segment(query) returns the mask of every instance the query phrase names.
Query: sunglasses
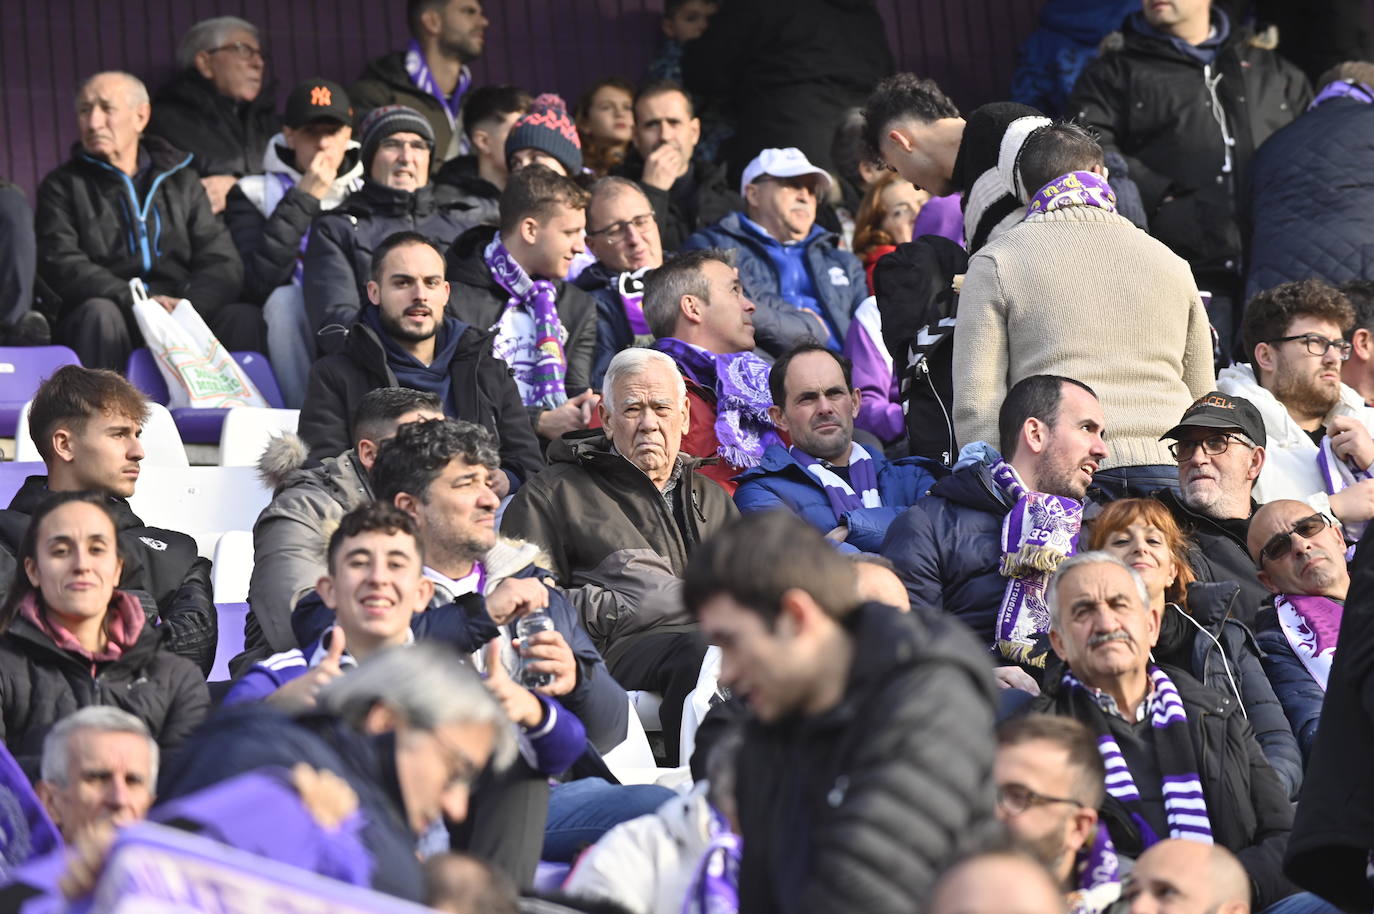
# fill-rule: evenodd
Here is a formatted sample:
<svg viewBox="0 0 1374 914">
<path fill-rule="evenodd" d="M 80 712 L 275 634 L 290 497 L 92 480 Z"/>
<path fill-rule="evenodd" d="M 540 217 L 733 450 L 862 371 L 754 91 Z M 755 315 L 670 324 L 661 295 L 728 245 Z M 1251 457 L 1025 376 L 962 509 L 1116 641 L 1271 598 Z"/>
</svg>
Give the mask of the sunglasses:
<svg viewBox="0 0 1374 914">
<path fill-rule="evenodd" d="M 1332 521 L 1323 514 L 1318 513 L 1295 521 L 1290 531 L 1276 534 L 1268 540 L 1259 552 L 1258 567 L 1263 568 L 1265 561 L 1274 561 L 1290 553 L 1293 545 L 1293 535 L 1297 534 L 1304 539 L 1310 540 L 1328 527 L 1333 525 Z"/>
</svg>

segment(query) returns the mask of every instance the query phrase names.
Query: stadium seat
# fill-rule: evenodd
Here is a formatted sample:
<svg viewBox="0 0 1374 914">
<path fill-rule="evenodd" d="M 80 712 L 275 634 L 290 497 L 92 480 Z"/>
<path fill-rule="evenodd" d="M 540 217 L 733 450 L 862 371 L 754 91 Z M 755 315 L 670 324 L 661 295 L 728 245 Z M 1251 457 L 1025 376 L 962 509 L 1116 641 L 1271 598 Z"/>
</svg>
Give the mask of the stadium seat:
<svg viewBox="0 0 1374 914">
<path fill-rule="evenodd" d="M 81 364 L 76 354 L 67 346 L 42 346 L 38 347 L 0 347 L 0 437 L 15 437 L 23 406 L 32 398 L 38 387 L 60 367 Z"/>
<path fill-rule="evenodd" d="M 255 471 L 248 467 L 197 467 L 165 468 L 140 476 L 135 495 L 129 500 L 133 509 L 147 524 L 177 530 L 195 536 L 208 532 L 242 531 L 252 529 L 260 512 L 271 501 L 271 493 L 258 478 Z"/>
<path fill-rule="evenodd" d="M 226 411 L 230 414 L 224 419 L 223 431 L 220 437 L 220 449 L 219 464 L 223 466 L 254 466 L 271 439 L 287 432 L 296 433 L 300 411 L 284 409 L 258 409 L 240 408 Z"/>
<path fill-rule="evenodd" d="M 213 666 L 207 681 L 213 683 L 226 681 L 232 678 L 228 668 L 229 661 L 243 651 L 245 642 L 244 627 L 249 608 L 246 602 L 217 603 L 218 623 L 218 638 Z"/>
<path fill-rule="evenodd" d="M 225 533 L 218 539 L 213 555 L 212 583 L 215 603 L 236 603 L 248 600 L 249 580 L 252 572 L 254 555 L 253 534 L 246 530 L 232 530 Z"/>
<path fill-rule="evenodd" d="M 145 452 L 143 467 L 189 467 L 189 460 L 175 423 L 166 407 L 151 401 L 148 420 L 143 427 L 141 439 Z M 42 459 L 28 431 L 27 418 L 30 404 L 26 402 L 22 408 L 16 436 L 16 461 L 34 461 Z M 146 478 L 146 474 L 140 477 L 140 483 Z"/>
<path fill-rule="evenodd" d="M 0 509 L 8 506 L 27 478 L 32 475 L 46 475 L 46 466 L 41 462 L 0 462 Z"/>
<path fill-rule="evenodd" d="M 186 442 L 198 444 L 213 444 L 221 441 L 223 424 L 230 409 L 177 408 L 171 411 L 182 437 Z M 170 399 L 167 385 L 150 350 L 140 347 L 132 352 L 126 367 L 126 374 L 129 380 L 151 400 L 166 405 Z M 283 401 L 275 376 L 266 357 L 257 352 L 233 352 L 232 356 L 245 372 L 272 408 L 282 408 Z"/>
</svg>

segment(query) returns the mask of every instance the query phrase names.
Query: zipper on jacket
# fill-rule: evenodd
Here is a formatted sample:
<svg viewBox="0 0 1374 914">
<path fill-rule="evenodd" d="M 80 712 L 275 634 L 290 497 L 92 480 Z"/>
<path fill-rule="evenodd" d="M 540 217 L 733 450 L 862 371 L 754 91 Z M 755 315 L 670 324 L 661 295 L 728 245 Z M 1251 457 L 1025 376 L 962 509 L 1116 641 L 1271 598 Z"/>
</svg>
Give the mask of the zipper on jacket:
<svg viewBox="0 0 1374 914">
<path fill-rule="evenodd" d="M 942 456 L 945 466 L 952 466 L 955 451 L 954 447 L 955 443 L 951 417 L 937 390 L 935 389 L 929 368 L 929 359 L 923 359 L 917 367 L 920 372 L 924 377 L 934 399 L 940 407 L 945 419 L 947 434 L 947 441 L 948 447 Z"/>
<path fill-rule="evenodd" d="M 194 156 L 189 154 L 181 162 L 156 176 L 153 181 L 141 206 L 138 198 L 136 188 L 131 177 L 107 162 L 85 155 L 88 160 L 118 176 L 122 181 L 129 198 L 133 205 L 131 220 L 137 243 L 135 251 L 141 258 L 144 273 L 151 272 L 153 264 L 152 252 L 147 225 L 148 216 L 157 191 L 163 181 L 189 164 Z M 160 236 L 160 214 L 158 218 Z"/>
</svg>

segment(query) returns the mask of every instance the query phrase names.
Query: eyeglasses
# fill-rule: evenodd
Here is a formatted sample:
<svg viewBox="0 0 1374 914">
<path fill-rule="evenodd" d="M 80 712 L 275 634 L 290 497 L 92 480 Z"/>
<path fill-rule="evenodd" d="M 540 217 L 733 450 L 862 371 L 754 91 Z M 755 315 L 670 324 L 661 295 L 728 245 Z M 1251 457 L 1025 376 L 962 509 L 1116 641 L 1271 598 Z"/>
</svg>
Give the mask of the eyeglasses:
<svg viewBox="0 0 1374 914">
<path fill-rule="evenodd" d="M 1324 514 L 1318 513 L 1296 521 L 1288 532 L 1279 533 L 1270 538 L 1260 550 L 1257 565 L 1262 569 L 1266 561 L 1274 561 L 1288 554 L 1293 547 L 1293 537 L 1295 533 L 1305 539 L 1309 540 L 1334 523 Z"/>
<path fill-rule="evenodd" d="M 606 236 L 613 243 L 619 244 L 628 240 L 631 227 L 641 235 L 645 234 L 654 220 L 655 215 L 652 211 L 629 219 L 615 222 L 601 229 L 586 232 L 587 237 Z"/>
<path fill-rule="evenodd" d="M 1237 435 L 1226 433 L 1222 433 L 1199 440 L 1182 439 L 1168 445 L 1168 450 L 1176 461 L 1183 462 L 1192 458 L 1197 448 L 1201 447 L 1205 455 L 1212 456 L 1219 456 L 1227 451 L 1232 441 L 1247 447 L 1254 448 L 1254 445 Z"/>
<path fill-rule="evenodd" d="M 380 141 L 379 145 L 379 149 L 386 150 L 390 152 L 399 152 L 403 150 L 408 149 L 413 152 L 420 152 L 427 151 L 429 147 L 428 143 L 420 139 L 406 141 L 392 138 L 387 138 Z"/>
<path fill-rule="evenodd" d="M 241 42 L 232 42 L 232 43 L 209 49 L 208 53 L 217 53 L 231 50 L 239 59 L 248 60 L 256 58 L 266 61 L 266 56 L 261 48 Z"/>
<path fill-rule="evenodd" d="M 1020 784 L 1011 783 L 996 786 L 996 802 L 1008 815 L 1020 815 L 1031 807 L 1056 803 L 1066 803 L 1082 809 L 1086 805 L 1075 799 L 1054 797 L 1041 794 Z"/>
<path fill-rule="evenodd" d="M 1308 353 L 1318 356 L 1324 356 L 1328 349 L 1335 348 L 1342 361 L 1349 359 L 1353 348 L 1351 343 L 1342 339 L 1330 340 L 1318 334 L 1303 334 L 1277 338 L 1265 341 L 1271 343 L 1281 343 L 1300 340 L 1304 342 Z"/>
</svg>

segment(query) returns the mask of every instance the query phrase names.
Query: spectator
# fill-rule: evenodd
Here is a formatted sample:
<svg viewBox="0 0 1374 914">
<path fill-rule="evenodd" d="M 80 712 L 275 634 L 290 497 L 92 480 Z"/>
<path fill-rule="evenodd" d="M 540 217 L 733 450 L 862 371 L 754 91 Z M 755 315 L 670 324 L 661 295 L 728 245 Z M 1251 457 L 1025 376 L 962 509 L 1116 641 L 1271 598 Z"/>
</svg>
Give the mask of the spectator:
<svg viewBox="0 0 1374 914">
<path fill-rule="evenodd" d="M 1083 69 L 1098 56 L 1102 39 L 1120 27 L 1123 19 L 1138 6 L 1137 0 L 1115 0 L 1106 4 L 1098 0 L 1051 0 L 1040 8 L 1037 29 L 1020 45 L 1016 69 L 1012 78 L 1011 99 L 1057 118 L 1063 116 L 1070 93 Z"/>
<path fill-rule="evenodd" d="M 686 44 L 699 38 L 707 29 L 710 19 L 719 9 L 718 0 L 666 0 L 661 25 L 664 36 L 654 59 L 650 61 L 646 71 L 646 81 L 668 80 L 682 84 L 682 57 Z"/>
<path fill-rule="evenodd" d="M 407 0 L 406 13 L 411 39 L 405 51 L 393 51 L 370 62 L 350 91 L 361 121 L 374 109 L 401 105 L 420 113 L 430 126 L 429 135 L 433 159 L 424 165 L 437 172 L 441 164 L 468 151 L 464 146 L 463 101 L 473 79 L 468 65 L 482 55 L 488 23 L 480 0 Z"/>
<path fill-rule="evenodd" d="M 901 611 L 908 612 L 912 609 L 907 592 L 892 563 L 880 555 L 869 553 L 851 553 L 849 557 L 854 567 L 860 602 L 876 602 L 895 607 Z"/>
<path fill-rule="evenodd" d="M 854 234 L 853 251 L 863 262 L 868 281 L 867 286 L 869 293 L 873 293 L 873 270 L 880 258 L 912 240 L 916 220 L 923 206 L 931 197 L 927 191 L 921 190 L 894 172 L 883 172 L 866 190 L 857 212 Z"/>
<path fill-rule="evenodd" d="M 1325 515 L 1311 513 L 1310 507 L 1300 502 L 1279 499 L 1258 509 L 1250 528 L 1250 547 L 1264 584 L 1274 595 L 1273 603 L 1261 610 L 1255 628 L 1266 671 L 1301 748 L 1304 763 L 1309 760 L 1316 735 L 1350 584 L 1350 575 L 1344 560 L 1345 544 L 1339 531 Z"/>
<path fill-rule="evenodd" d="M 991 464 L 972 461 L 941 480 L 890 526 L 881 553 L 894 562 L 915 606 L 950 613 L 971 627 L 980 641 L 1012 662 L 1044 665 L 1038 639 L 1050 624 L 1042 593 L 1047 573 L 1031 566 L 1053 564 L 1071 553 L 1081 517 L 1082 502 L 1099 462 L 1107 456 L 1101 406 L 1091 389 L 1073 379 L 1042 375 L 1023 379 L 1010 389 L 998 420 L 1008 452 Z M 1013 668 L 1001 667 L 998 681 L 1035 691 L 1034 686 Z M 1030 542 L 1044 541 L 1056 555 L 1031 560 Z"/>
<path fill-rule="evenodd" d="M 505 148 L 508 170 L 514 171 L 532 164 L 539 164 L 565 177 L 574 178 L 581 174 L 583 169 L 583 154 L 577 129 L 567 113 L 565 101 L 556 94 L 546 93 L 538 96 L 530 103 L 529 111 L 515 122 L 507 135 Z"/>
<path fill-rule="evenodd" d="M 778 511 L 745 517 L 703 545 L 689 563 L 683 598 L 708 640 L 721 648 L 721 684 L 742 699 L 752 712 L 738 757 L 735 795 L 744 850 L 740 873 L 740 910 L 753 912 L 811 910 L 909 912 L 959 845 L 978 836 L 993 821 L 988 784 L 992 762 L 993 692 L 981 651 L 960 624 L 925 613 L 903 613 L 882 604 L 858 604 L 851 565 L 803 522 Z"/>
<path fill-rule="evenodd" d="M 734 476 L 744 467 L 757 466 L 770 442 L 778 440 L 768 413 L 767 364 L 753 353 L 756 308 L 743 294 L 733 252 L 710 249 L 682 254 L 651 274 L 645 283 L 645 319 L 657 338 L 652 347 L 670 356 L 687 385 L 689 411 L 681 449 L 686 455 L 713 461 L 701 467 L 701 474 L 720 483 L 728 493 L 734 494 Z"/>
<path fill-rule="evenodd" d="M 12 340 L 22 321 L 33 320 L 25 316 L 31 314 L 36 266 L 36 247 L 33 212 L 21 190 L 11 183 L 0 180 L 0 244 L 8 254 L 0 260 L 0 301 L 5 303 L 0 310 L 0 345 L 17 345 Z"/>
<path fill-rule="evenodd" d="M 268 355 L 287 407 L 301 407 L 314 350 L 301 284 L 304 254 L 312 221 L 320 212 L 336 208 L 349 194 L 362 186 L 361 144 L 352 139 L 352 105 L 342 86 L 316 77 L 297 85 L 288 97 L 283 127 L 268 143 L 263 158 L 264 174 L 243 176 L 229 192 L 224 218 L 245 266 L 244 297 L 262 305 L 267 328 Z"/>
<path fill-rule="evenodd" d="M 1142 3 L 1142 9 L 1127 18 L 1120 38 L 1108 39 L 1109 50 L 1085 68 L 1067 104 L 1073 119 L 1096 131 L 1105 150 L 1122 154 L 1141 196 L 1151 233 L 1189 263 L 1199 288 L 1212 294 L 1208 310 L 1224 357 L 1232 353 L 1243 304 L 1242 238 L 1236 214 L 1248 183 L 1250 159 L 1257 148 L 1305 109 L 1312 97 L 1307 77 L 1209 0 L 1186 3 Z M 1137 87 L 1147 83 L 1157 89 L 1142 99 Z"/>
<path fill-rule="evenodd" d="M 519 902 L 517 889 L 513 881 L 502 872 L 479 858 L 453 853 L 441 853 L 428 858 L 423 862 L 424 888 L 423 904 L 446 914 L 519 914 Z"/>
<path fill-rule="evenodd" d="M 995 850 L 971 855 L 943 872 L 932 888 L 923 910 L 929 914 L 1064 914 L 1066 909 L 1063 896 L 1049 871 L 1037 860 L 1025 852 Z"/>
<path fill-rule="evenodd" d="M 231 15 L 197 21 L 183 36 L 176 49 L 177 76 L 157 94 L 148 132 L 166 140 L 172 147 L 194 154 L 192 166 L 200 176 L 214 214 L 224 212 L 228 194 L 240 176 L 264 173 L 263 151 L 281 123 L 275 112 L 275 83 L 264 83 L 266 60 L 258 30 L 252 23 Z"/>
<path fill-rule="evenodd" d="M 690 96 L 676 83 L 656 80 L 643 86 L 634 99 L 633 146 L 621 167 L 612 172 L 637 182 L 650 201 L 665 247 L 670 251 L 677 251 L 694 232 L 744 208 L 744 201 L 727 184 L 725 167 L 700 160 L 696 153 L 701 134 L 701 124 Z"/>
<path fill-rule="evenodd" d="M 144 819 L 155 798 L 159 761 L 159 746 L 142 719 L 116 707 L 92 704 L 63 717 L 49 730 L 42 744 L 40 777 L 35 789 L 66 843 L 72 844 L 99 824 L 106 823 L 118 827 Z"/>
<path fill-rule="evenodd" d="M 249 587 L 249 612 L 245 627 L 245 653 L 236 658 L 230 670 L 236 674 L 251 663 L 297 646 L 290 624 L 293 606 L 327 573 L 326 550 L 330 531 L 346 513 L 374 499 L 370 476 L 381 443 L 394 436 L 400 425 L 444 417 L 442 400 L 434 393 L 401 387 L 380 387 L 363 394 L 351 419 L 350 436 L 354 446 L 336 457 L 327 457 L 316 467 L 305 467 L 304 443 L 287 435 L 272 439 L 259 461 L 259 474 L 273 487 L 273 498 L 254 525 L 254 562 Z"/>
<path fill-rule="evenodd" d="M 1374 411 L 1365 405 L 1357 392 L 1341 384 L 1340 367 L 1352 349 L 1342 336 L 1353 323 L 1353 312 L 1347 297 L 1316 279 L 1278 286 L 1257 296 L 1247 308 L 1242 334 L 1251 365 L 1237 364 L 1220 372 L 1216 387 L 1226 395 L 1247 397 L 1263 417 L 1268 443 L 1265 462 L 1253 494 L 1260 503 L 1288 497 L 1306 502 L 1317 512 L 1331 512 L 1355 539 L 1374 515 L 1374 484 L 1364 472 L 1374 465 Z"/>
<path fill-rule="evenodd" d="M 138 716 L 165 750 L 177 747 L 204 718 L 210 701 L 202 675 L 191 662 L 168 651 L 164 634 L 151 623 L 134 595 L 115 589 L 125 565 L 117 537 L 117 523 L 104 495 L 92 492 L 62 492 L 49 497 L 36 509 L 17 555 L 23 566 L 16 569 L 0 612 L 0 709 L 6 744 L 25 768 L 36 769 L 44 737 L 53 724 L 78 708 L 93 704 L 114 705 Z"/>
<path fill-rule="evenodd" d="M 961 381 L 955 397 L 955 432 L 960 444 L 983 441 L 998 449 L 997 413 L 1008 387 L 1024 377 L 1052 372 L 1078 378 L 1097 391 L 1112 432 L 1112 452 L 1093 479 L 1108 498 L 1146 494 L 1175 483 L 1177 471 L 1159 437 L 1178 414 L 1214 385 L 1213 358 L 1207 316 L 1186 264 L 1115 211 L 1115 195 L 1106 181 L 1101 148 L 1082 128 L 1061 122 L 1034 130 L 1023 144 L 1015 167 L 1018 195 L 1028 203 L 1026 220 L 971 256 L 959 300 L 959 324 L 954 336 L 953 376 Z M 1094 263 L 1094 290 L 1087 296 L 1073 279 L 1085 258 Z M 1111 321 L 1097 321 L 1099 301 L 1111 301 Z"/>
<path fill-rule="evenodd" d="M 427 121 L 412 109 L 394 106 L 374 110 L 361 124 L 361 154 L 365 177 L 362 188 L 349 195 L 340 206 L 318 217 L 312 225 L 304 258 L 303 290 L 310 326 L 318 335 L 338 327 L 346 329 L 354 323 L 366 298 L 366 284 L 372 272 L 373 253 L 387 237 L 402 231 L 418 232 L 444 247 L 474 223 L 468 205 L 457 201 L 451 188 L 431 185 L 429 160 L 434 148 L 434 136 Z M 344 345 L 336 330 L 334 340 L 321 347 L 328 353 Z"/>
<path fill-rule="evenodd" d="M 464 103 L 464 126 L 471 152 L 444 163 L 435 178 L 436 183 L 450 185 L 457 191 L 458 199 L 472 207 L 469 216 L 480 225 L 499 225 L 499 200 L 509 173 L 505 149 L 506 138 L 514 125 L 529 109 L 532 101 L 527 91 L 512 85 L 479 86 L 470 93 Z"/>
<path fill-rule="evenodd" d="M 418 644 L 408 649 L 382 652 L 320 689 L 314 714 L 291 718 L 255 703 L 221 712 L 215 726 L 202 729 L 165 773 L 159 786 L 163 803 L 267 766 L 292 767 L 300 761 L 341 777 L 358 797 L 358 808 L 364 819 L 360 837 L 373 862 L 369 878 L 372 889 L 417 902 L 423 892 L 415 841 L 442 818 L 460 823 L 466 816 L 471 785 L 487 767 L 504 771 L 516 754 L 514 732 L 502 709 L 472 670 L 439 645 Z"/>
<path fill-rule="evenodd" d="M 263 351 L 261 308 L 234 303 L 242 287 L 243 269 L 229 233 L 215 217 L 187 156 L 158 137 L 142 135 L 151 115 L 146 88 L 128 73 L 106 72 L 89 77 L 77 94 L 77 116 L 81 137 L 70 161 L 47 174 L 39 188 L 35 222 L 39 250 L 38 275 L 58 300 L 57 339 L 74 349 L 85 366 L 124 371 L 131 350 L 143 341 L 132 316 L 131 279 L 141 278 L 153 299 L 171 312 L 181 298 L 189 299 L 226 349 Z"/>
<path fill-rule="evenodd" d="M 871 187 L 885 172 L 868 154 L 865 145 L 863 108 L 854 107 L 848 110 L 836 126 L 831 145 L 831 154 L 834 165 L 832 177 L 836 178 L 836 186 L 828 201 L 839 225 L 844 247 L 863 257 L 854 244 L 856 229 L 855 221 L 863 199 Z M 818 221 L 825 221 L 818 209 Z"/>
<path fill-rule="evenodd" d="M 1250 226 L 1246 299 L 1284 282 L 1316 277 L 1335 286 L 1353 280 L 1374 280 L 1374 269 L 1349 256 L 1349 248 L 1374 232 L 1374 181 L 1366 176 L 1374 161 L 1374 64 L 1354 61 L 1332 68 L 1318 83 L 1319 94 L 1310 110 L 1273 135 L 1256 151 L 1251 168 L 1247 204 Z M 1339 194 L 1325 195 L 1324 189 L 1339 186 Z"/>
<path fill-rule="evenodd" d="M 416 232 L 399 232 L 384 239 L 373 254 L 367 293 L 369 302 L 350 331 L 343 350 L 320 359 L 311 369 L 307 400 L 299 422 L 299 435 L 310 447 L 313 462 L 340 455 L 354 440 L 348 422 L 366 392 L 381 387 L 405 387 L 432 392 L 440 398 L 445 415 L 487 426 L 501 451 L 503 471 L 493 483 L 503 498 L 542 467 L 537 445 L 505 365 L 491 354 L 491 335 L 448 314 L 449 283 L 443 279 L 444 256 L 432 240 Z"/>
<path fill-rule="evenodd" d="M 851 254 L 838 248 L 836 236 L 815 225 L 817 200 L 830 186 L 831 178 L 795 148 L 763 150 L 746 168 L 740 187 L 746 202 L 745 211 L 731 214 L 692 235 L 683 245 L 683 251 L 716 248 L 736 250 L 745 294 L 758 305 L 759 346 L 775 355 L 806 339 L 815 339 L 839 350 L 855 309 L 863 299 L 866 288 L 862 264 Z"/>
<path fill-rule="evenodd" d="M 1097 811 L 1105 797 L 1105 769 L 1092 732 L 1074 719 L 1029 713 L 1002 722 L 997 729 L 998 747 L 992 774 L 997 797 L 997 816 L 1013 840 L 1042 863 L 1054 877 L 1065 896 L 1069 909 L 1077 914 L 1100 914 L 1120 896 L 1119 862 L 1105 835 Z"/>
<path fill-rule="evenodd" d="M 1249 877 L 1256 907 L 1263 909 L 1296 891 L 1280 874 L 1280 863 L 1292 820 L 1292 808 L 1276 775 L 1263 757 L 1237 702 L 1204 686 L 1180 669 L 1155 666 L 1148 655 L 1161 625 L 1157 611 L 1149 606 L 1145 583 L 1136 571 L 1105 552 L 1085 552 L 1063 562 L 1048 585 L 1052 647 L 1067 667 L 1061 683 L 1032 704 L 1034 709 L 1076 718 L 1094 732 L 1109 776 L 1103 815 L 1117 852 L 1134 858 L 1165 837 L 1217 843 L 1237 854 Z"/>
<path fill-rule="evenodd" d="M 1108 503 L 1091 524 L 1087 549 L 1103 551 L 1130 565 L 1145 582 L 1151 610 L 1160 618 L 1159 633 L 1151 654 L 1156 662 L 1188 671 L 1195 679 L 1239 704 L 1265 756 L 1293 800 L 1302 784 L 1303 757 L 1281 704 L 1261 662 L 1264 653 L 1255 646 L 1254 634 L 1236 617 L 1253 616 L 1257 607 L 1238 608 L 1240 589 L 1234 582 L 1196 583 L 1188 561 L 1188 544 L 1165 507 L 1155 500 L 1133 498 Z"/>
<path fill-rule="evenodd" d="M 692 553 L 738 513 L 726 492 L 699 472 L 700 461 L 679 454 L 688 412 L 686 387 L 673 359 L 654 350 L 633 349 L 620 353 L 608 368 L 600 411 L 604 429 L 575 433 L 550 444 L 550 467 L 515 495 L 502 520 L 503 531 L 545 548 L 558 584 L 566 592 L 616 680 L 626 688 L 653 691 L 664 696 L 660 709 L 667 757 L 679 758 L 679 730 L 684 700 L 696 687 L 705 650 L 695 626 L 680 605 L 681 576 Z M 591 526 L 581 521 L 591 517 L 599 519 Z"/>
<path fill-rule="evenodd" d="M 1195 841 L 1168 839 L 1159 842 L 1142 855 L 1127 878 L 1122 897 L 1129 906 L 1129 914 L 1174 914 L 1249 914 L 1251 909 L 1249 880 L 1242 865 L 1230 851 L 1216 844 L 1205 845 Z"/>
<path fill-rule="evenodd" d="M 794 443 L 788 448 L 777 442 L 769 444 L 759 465 L 740 473 L 734 499 L 742 514 L 781 508 L 796 514 L 834 542 L 850 550 L 877 552 L 891 523 L 928 490 L 945 469 L 923 457 L 889 462 L 880 452 L 873 452 L 854 440 L 854 424 L 861 397 L 854 385 L 850 361 L 818 344 L 803 344 L 780 357 L 768 375 L 773 404 L 768 410 L 773 422 Z"/>
<path fill-rule="evenodd" d="M 575 109 L 574 116 L 586 168 L 597 177 L 603 177 L 623 161 L 629 148 L 634 126 L 634 85 L 627 80 L 614 76 L 597 80 L 584 92 Z"/>
<path fill-rule="evenodd" d="M 447 277 L 455 287 L 448 312 L 472 326 L 493 331 L 492 353 L 510 367 L 529 418 L 539 436 L 549 442 L 569 431 L 585 428 L 596 403 L 590 388 L 597 329 L 596 303 L 580 289 L 562 280 L 575 256 L 581 252 L 587 194 L 572 181 L 545 168 L 526 167 L 513 174 L 502 194 L 500 228 L 478 226 L 460 236 L 447 251 Z"/>
<path fill-rule="evenodd" d="M 1246 626 L 1253 626 L 1254 614 L 1268 594 L 1259 581 L 1246 544 L 1250 521 L 1256 505 L 1251 492 L 1265 464 L 1267 436 L 1262 415 L 1248 400 L 1211 391 L 1186 410 L 1179 423 L 1163 435 L 1175 441 L 1168 447 L 1178 464 L 1178 488 L 1159 489 L 1154 495 L 1170 512 L 1175 522 L 1191 541 L 1188 562 L 1199 581 L 1233 582 L 1240 586 L 1240 596 L 1234 606 L 1233 617 Z"/>
<path fill-rule="evenodd" d="M 158 624 L 168 649 L 196 663 L 207 675 L 213 664 L 217 635 L 217 616 L 212 597 L 210 560 L 199 557 L 196 541 L 186 533 L 147 525 L 134 514 L 127 500 L 134 494 L 144 453 L 139 437 L 149 412 L 144 395 L 115 373 L 69 366 L 60 369 L 35 392 L 28 418 L 30 435 L 44 462 L 47 476 L 29 476 L 0 517 L 0 583 L 22 570 L 21 546 L 48 493 L 100 492 L 114 518 L 124 564 L 115 586 L 141 603 L 143 613 Z"/>
<path fill-rule="evenodd" d="M 1339 289 L 1351 303 L 1354 313 L 1354 321 L 1345 337 L 1351 344 L 1351 355 L 1341 368 L 1342 383 L 1355 390 L 1367 406 L 1374 402 L 1374 280 L 1353 280 L 1342 285 Z"/>
</svg>

